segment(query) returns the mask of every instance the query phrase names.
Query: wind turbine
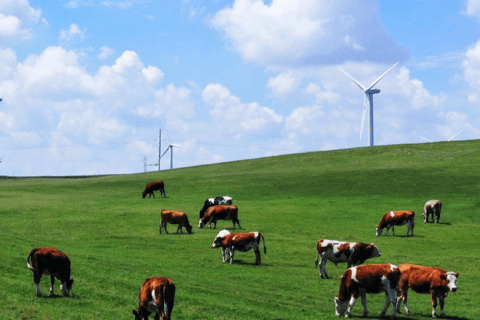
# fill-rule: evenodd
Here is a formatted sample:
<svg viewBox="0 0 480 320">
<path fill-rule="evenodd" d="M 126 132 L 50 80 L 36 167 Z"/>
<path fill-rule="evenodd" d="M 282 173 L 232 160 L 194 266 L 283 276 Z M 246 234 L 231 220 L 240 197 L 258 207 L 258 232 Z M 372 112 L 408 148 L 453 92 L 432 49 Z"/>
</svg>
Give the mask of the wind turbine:
<svg viewBox="0 0 480 320">
<path fill-rule="evenodd" d="M 363 86 L 360 82 L 355 79 L 345 71 L 341 68 L 338 68 L 347 75 L 358 87 L 364 91 L 365 95 L 363 109 L 361 124 L 360 137 L 360 141 L 363 133 L 363 127 L 367 110 L 369 107 L 369 146 L 374 146 L 373 123 L 373 95 L 380 93 L 380 89 L 373 89 L 374 86 L 389 72 L 399 63 L 397 62 L 384 73 L 377 79 L 368 87 Z M 366 103 L 368 99 L 368 104 Z"/>
<path fill-rule="evenodd" d="M 463 131 L 463 129 L 461 130 L 449 139 L 447 140 L 448 142 L 451 141 L 458 135 Z M 420 135 L 419 136 L 419 137 L 427 141 L 432 143 L 433 141 L 430 140 Z"/>
<path fill-rule="evenodd" d="M 186 147 L 179 145 L 170 143 L 170 141 L 167 133 L 167 137 L 169 141 L 169 145 L 160 157 L 160 159 L 166 154 L 169 149 L 170 149 L 171 156 L 170 165 L 170 169 L 173 169 L 173 148 L 176 147 L 182 148 L 186 148 Z"/>
</svg>

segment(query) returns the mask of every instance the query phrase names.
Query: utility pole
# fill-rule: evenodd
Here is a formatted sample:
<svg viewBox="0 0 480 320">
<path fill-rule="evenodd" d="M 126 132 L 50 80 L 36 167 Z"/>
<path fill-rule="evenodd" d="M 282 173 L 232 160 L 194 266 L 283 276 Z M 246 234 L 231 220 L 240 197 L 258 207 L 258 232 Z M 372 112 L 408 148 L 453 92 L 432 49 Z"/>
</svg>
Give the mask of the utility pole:
<svg viewBox="0 0 480 320">
<path fill-rule="evenodd" d="M 159 131 L 159 146 L 158 161 L 158 171 L 160 171 L 160 167 L 161 151 L 161 128 Z"/>
</svg>

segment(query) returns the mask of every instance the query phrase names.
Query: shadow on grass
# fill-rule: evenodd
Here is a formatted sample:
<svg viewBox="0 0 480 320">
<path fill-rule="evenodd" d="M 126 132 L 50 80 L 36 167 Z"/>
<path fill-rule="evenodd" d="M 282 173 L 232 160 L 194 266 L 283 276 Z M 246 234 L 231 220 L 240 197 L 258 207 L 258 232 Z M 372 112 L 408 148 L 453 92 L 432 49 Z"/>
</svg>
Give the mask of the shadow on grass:
<svg viewBox="0 0 480 320">
<path fill-rule="evenodd" d="M 242 260 L 239 260 L 235 259 L 232 264 L 246 265 L 257 266 L 254 262 L 246 262 Z M 257 267 L 267 266 L 271 266 L 270 264 L 266 263 L 262 263 Z"/>
</svg>

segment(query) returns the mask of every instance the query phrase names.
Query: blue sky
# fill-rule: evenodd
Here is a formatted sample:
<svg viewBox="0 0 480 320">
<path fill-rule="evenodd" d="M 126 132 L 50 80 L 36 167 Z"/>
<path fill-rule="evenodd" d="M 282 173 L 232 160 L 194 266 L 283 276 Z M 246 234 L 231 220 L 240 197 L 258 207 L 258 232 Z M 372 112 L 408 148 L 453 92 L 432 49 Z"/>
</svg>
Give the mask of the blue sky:
<svg viewBox="0 0 480 320">
<path fill-rule="evenodd" d="M 480 0 L 445 1 L 321 0 L 190 0 L 168 1 L 138 0 L 109 1 L 105 0 L 1 0 L 0 5 L 0 99 L 0 175 L 76 175 L 144 172 L 144 157 L 152 165 L 158 157 L 158 131 L 162 128 L 162 153 L 170 142 L 187 148 L 174 148 L 174 168 L 292 153 L 362 147 L 368 144 L 367 129 L 359 140 L 364 93 L 340 71 L 339 66 L 367 86 L 395 63 L 400 63 L 375 86 L 382 92 L 374 97 L 374 129 L 376 145 L 424 143 L 422 136 L 434 141 L 448 140 L 462 129 L 456 140 L 480 139 Z M 161 169 L 168 169 L 171 156 L 168 152 L 161 161 Z"/>
</svg>

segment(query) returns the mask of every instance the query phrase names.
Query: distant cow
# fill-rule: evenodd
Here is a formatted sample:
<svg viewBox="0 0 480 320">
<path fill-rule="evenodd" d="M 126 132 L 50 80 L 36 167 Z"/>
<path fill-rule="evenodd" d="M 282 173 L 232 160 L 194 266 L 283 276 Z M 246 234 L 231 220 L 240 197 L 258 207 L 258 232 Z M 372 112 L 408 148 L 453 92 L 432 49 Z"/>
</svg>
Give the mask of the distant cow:
<svg viewBox="0 0 480 320">
<path fill-rule="evenodd" d="M 49 290 L 52 296 L 54 293 L 54 289 L 55 277 L 60 280 L 61 284 L 60 287 L 61 291 L 64 296 L 69 296 L 74 280 L 70 278 L 71 274 L 71 263 L 67 255 L 59 250 L 52 248 L 36 248 L 30 252 L 27 258 L 27 267 L 34 273 L 34 282 L 36 285 L 36 291 L 37 297 L 41 297 L 40 282 L 42 275 L 50 275 L 51 282 L 51 286 Z M 31 262 L 30 266 L 29 260 Z"/>
<path fill-rule="evenodd" d="M 224 229 L 218 233 L 213 242 L 212 246 L 221 238 L 223 238 L 230 233 L 228 230 Z M 222 257 L 223 262 L 229 261 L 229 259 L 230 251 L 225 247 L 221 247 Z"/>
<path fill-rule="evenodd" d="M 399 283 L 399 288 L 401 295 L 398 299 L 397 309 L 399 309 L 402 301 L 404 302 L 404 306 L 407 316 L 411 314 L 407 304 L 407 292 L 409 288 L 418 293 L 431 294 L 432 298 L 432 317 L 436 318 L 437 296 L 440 301 L 441 317 L 445 316 L 444 309 L 444 301 L 450 291 L 455 292 L 457 289 L 456 283 L 460 273 L 448 272 L 439 268 L 422 266 L 409 264 L 400 264 L 399 269 L 401 273 L 401 277 Z"/>
<path fill-rule="evenodd" d="M 203 207 L 199 212 L 199 219 L 203 218 L 207 209 L 212 206 L 217 205 L 231 205 L 233 204 L 233 200 L 231 197 L 227 196 L 220 196 L 211 198 L 205 200 Z"/>
<path fill-rule="evenodd" d="M 199 220 L 198 228 L 203 228 L 208 222 L 210 229 L 213 222 L 216 229 L 217 220 L 231 220 L 233 223 L 233 227 L 235 230 L 235 224 L 238 224 L 240 230 L 242 228 L 238 219 L 238 207 L 233 205 L 234 206 L 220 205 L 216 205 L 208 208 L 203 218 Z"/>
<path fill-rule="evenodd" d="M 381 254 L 377 247 L 373 244 L 367 244 L 359 242 L 344 242 L 333 240 L 328 240 L 320 239 L 317 244 L 317 252 L 315 262 L 315 266 L 318 267 L 320 258 L 321 260 L 319 271 L 321 278 L 330 278 L 327 272 L 326 267 L 327 260 L 329 260 L 335 264 L 347 262 L 349 269 L 352 265 L 357 266 L 363 264 L 367 259 L 381 256 Z"/>
<path fill-rule="evenodd" d="M 263 239 L 264 252 L 266 255 L 266 246 L 264 237 L 261 233 L 257 232 L 250 232 L 248 233 L 230 233 L 223 237 L 219 237 L 217 236 L 212 244 L 212 248 L 222 248 L 222 250 L 228 250 L 230 256 L 223 262 L 229 261 L 232 265 L 235 251 L 247 252 L 253 248 L 256 256 L 256 260 L 255 264 L 260 266 L 261 262 L 260 245 L 260 240 Z"/>
<path fill-rule="evenodd" d="M 407 231 L 406 236 L 408 237 L 409 232 L 411 231 L 411 236 L 413 236 L 414 224 L 415 212 L 410 210 L 405 210 L 403 211 L 393 211 L 385 213 L 380 223 L 376 228 L 376 234 L 377 236 L 381 235 L 384 228 L 386 228 L 386 232 L 385 235 L 387 235 L 390 227 L 392 228 L 392 233 L 395 237 L 395 226 L 407 225 Z"/>
<path fill-rule="evenodd" d="M 145 189 L 142 194 L 142 197 L 145 198 L 148 193 L 150 199 L 153 194 L 154 199 L 155 198 L 154 191 L 160 190 L 161 197 L 166 197 L 166 195 L 163 181 L 153 181 L 146 185 Z"/>
<path fill-rule="evenodd" d="M 171 279 L 163 277 L 154 277 L 146 280 L 141 287 L 138 299 L 139 299 L 139 306 L 138 310 L 133 310 L 132 312 L 135 316 L 135 320 L 148 320 L 151 313 L 156 312 L 155 319 L 170 320 L 174 306 L 175 292 L 176 288 Z"/>
<path fill-rule="evenodd" d="M 188 233 L 192 235 L 192 227 L 189 223 L 189 221 L 187 216 L 184 212 L 178 211 L 162 209 L 161 214 L 161 219 L 159 227 L 160 235 L 162 232 L 162 227 L 168 235 L 167 223 L 174 224 L 178 224 L 177 233 L 180 231 L 183 233 L 183 227 L 185 227 Z"/>
<path fill-rule="evenodd" d="M 432 222 L 438 223 L 440 218 L 442 207 L 442 203 L 438 200 L 430 200 L 425 203 L 424 208 L 424 213 L 422 214 L 425 218 L 424 223 L 428 222 L 428 218 L 430 214 L 432 217 Z M 435 220 L 436 217 L 436 222 Z"/>
<path fill-rule="evenodd" d="M 376 294 L 384 291 L 386 295 L 385 305 L 379 317 L 383 319 L 390 303 L 393 305 L 392 310 L 391 319 L 395 319 L 396 315 L 396 292 L 398 281 L 400 277 L 400 271 L 395 265 L 389 264 L 376 264 L 372 265 L 364 265 L 350 268 L 345 271 L 341 277 L 340 286 L 338 297 L 334 297 L 335 307 L 335 312 L 336 316 L 340 316 L 344 314 L 348 306 L 346 317 L 350 317 L 354 304 L 360 295 L 364 309 L 363 317 L 368 317 L 366 297 L 366 293 L 371 293 Z"/>
</svg>

